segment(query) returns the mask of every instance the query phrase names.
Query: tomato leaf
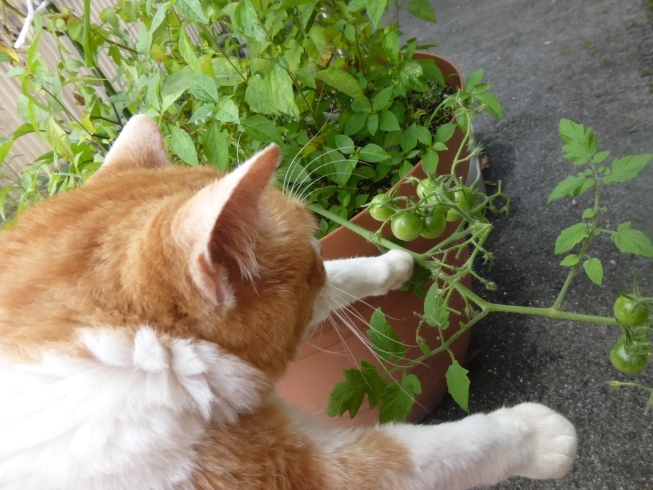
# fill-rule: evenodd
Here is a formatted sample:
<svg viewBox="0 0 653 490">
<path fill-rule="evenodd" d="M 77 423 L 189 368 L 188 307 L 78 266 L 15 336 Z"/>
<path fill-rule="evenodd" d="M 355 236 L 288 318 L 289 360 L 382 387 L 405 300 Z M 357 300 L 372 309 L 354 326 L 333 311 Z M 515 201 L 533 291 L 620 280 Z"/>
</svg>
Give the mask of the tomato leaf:
<svg viewBox="0 0 653 490">
<path fill-rule="evenodd" d="M 381 359 L 389 362 L 398 360 L 404 358 L 406 353 L 406 347 L 404 343 L 400 341 L 397 335 L 387 322 L 381 308 L 377 308 L 372 315 L 370 319 L 370 323 L 371 329 L 367 330 L 367 335 L 372 343 L 372 347 Z"/>
<path fill-rule="evenodd" d="M 457 360 L 454 360 L 447 370 L 446 377 L 448 389 L 449 392 L 458 405 L 467 412 L 469 412 L 468 403 L 470 381 L 467 375 L 468 371 L 459 364 Z"/>
<path fill-rule="evenodd" d="M 620 224 L 616 233 L 610 237 L 622 253 L 631 253 L 637 255 L 641 255 L 653 258 L 653 246 L 649 238 L 640 231 L 636 230 L 630 228 L 631 222 Z"/>
<path fill-rule="evenodd" d="M 397 422 L 403 422 L 410 413 L 414 403 L 414 395 L 421 393 L 421 386 L 418 378 L 413 374 L 409 374 L 400 381 L 396 381 L 388 385 L 385 389 L 380 407 L 379 416 L 380 423 Z"/>
<path fill-rule="evenodd" d="M 433 282 L 426 295 L 424 303 L 424 319 L 430 326 L 434 327 L 438 326 L 442 329 L 448 328 L 449 324 L 449 311 L 447 310 L 445 301 L 439 293 L 439 287 L 437 282 Z"/>
<path fill-rule="evenodd" d="M 205 24 L 209 22 L 206 16 L 203 11 L 201 4 L 199 0 L 177 0 L 175 5 L 185 17 L 191 20 Z"/>
<path fill-rule="evenodd" d="M 615 182 L 625 182 L 634 179 L 645 167 L 653 157 L 653 154 L 641 154 L 643 155 L 627 156 L 619 159 L 615 159 L 612 164 L 610 176 L 604 178 L 604 182 L 607 184 Z"/>
<path fill-rule="evenodd" d="M 260 115 L 254 115 L 240 122 L 244 128 L 246 133 L 254 139 L 265 144 L 272 142 L 281 143 L 282 139 L 281 135 L 279 131 L 272 121 Z"/>
<path fill-rule="evenodd" d="M 566 252 L 571 249 L 589 235 L 588 226 L 586 223 L 577 223 L 563 230 L 557 238 L 555 246 L 555 255 Z"/>
<path fill-rule="evenodd" d="M 591 281 L 600 286 L 602 285 L 603 272 L 603 268 L 601 262 L 598 258 L 592 258 L 586 260 L 583 264 L 584 269 L 587 275 Z"/>
<path fill-rule="evenodd" d="M 562 266 L 573 266 L 579 263 L 580 262 L 580 258 L 575 254 L 569 254 L 564 258 L 560 264 Z"/>
</svg>

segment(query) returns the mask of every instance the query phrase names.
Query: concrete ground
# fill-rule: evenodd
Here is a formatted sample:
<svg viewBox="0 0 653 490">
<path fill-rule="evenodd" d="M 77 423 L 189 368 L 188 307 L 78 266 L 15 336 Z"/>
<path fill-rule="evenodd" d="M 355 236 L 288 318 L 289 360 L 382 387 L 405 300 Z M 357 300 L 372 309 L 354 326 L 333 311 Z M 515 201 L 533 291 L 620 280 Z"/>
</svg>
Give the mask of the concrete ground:
<svg viewBox="0 0 653 490">
<path fill-rule="evenodd" d="M 559 119 L 565 117 L 594 128 L 601 148 L 611 150 L 613 157 L 653 152 L 653 0 L 460 0 L 431 0 L 440 21 L 436 26 L 402 15 L 405 38 L 417 37 L 420 42 L 438 45 L 431 50 L 452 60 L 465 75 L 481 67 L 503 105 L 504 117 L 500 122 L 487 116 L 478 120 L 474 129 L 491 158 L 491 168 L 484 171 L 486 180 L 503 181 L 505 192 L 513 198 L 510 216 L 498 218 L 488 247 L 496 255 L 496 263 L 478 269 L 499 286 L 498 292 L 481 291 L 486 298 L 518 305 L 551 306 L 566 276 L 566 269 L 558 266 L 560 258 L 553 255 L 555 240 L 560 230 L 578 222 L 591 197 L 565 198 L 546 206 L 547 197 L 558 182 L 578 169 L 562 158 L 557 130 Z M 653 489 L 653 414 L 645 417 L 646 393 L 630 389 L 609 390 L 605 381 L 628 379 L 613 369 L 607 356 L 620 331 L 615 327 L 494 313 L 474 329 L 470 352 L 477 354 L 467 366 L 471 379 L 470 409 L 474 413 L 526 401 L 539 401 L 561 412 L 577 426 L 580 453 L 570 474 L 562 480 L 538 482 L 517 478 L 495 487 L 501 489 Z M 653 296 L 653 260 L 621 254 L 610 240 L 602 236 L 594 240 L 588 252 L 604 261 L 604 287 L 595 286 L 581 273 L 574 280 L 564 303 L 564 310 L 610 316 L 616 288 L 630 291 L 634 275 L 638 272 L 643 291 Z M 653 163 L 634 182 L 607 187 L 600 201 L 610 210 L 603 222 L 613 228 L 625 221 L 653 238 Z M 459 419 L 465 415 L 448 397 L 425 422 L 432 423 Z M 653 365 L 635 381 L 653 387 Z"/>
</svg>

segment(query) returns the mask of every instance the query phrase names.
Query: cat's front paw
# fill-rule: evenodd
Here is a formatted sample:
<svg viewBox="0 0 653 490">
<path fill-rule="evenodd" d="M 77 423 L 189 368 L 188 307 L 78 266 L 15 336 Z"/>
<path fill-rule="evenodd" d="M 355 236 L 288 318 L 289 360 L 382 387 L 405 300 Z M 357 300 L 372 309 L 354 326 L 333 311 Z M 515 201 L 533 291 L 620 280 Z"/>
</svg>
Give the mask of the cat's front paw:
<svg viewBox="0 0 653 490">
<path fill-rule="evenodd" d="M 412 274 L 414 262 L 412 256 L 406 252 L 398 250 L 392 250 L 376 258 L 377 262 L 379 282 L 379 291 L 375 294 L 380 295 L 385 294 L 389 291 L 401 287 L 405 282 L 409 280 Z"/>
<path fill-rule="evenodd" d="M 524 403 L 507 410 L 511 417 L 515 417 L 512 422 L 519 425 L 522 436 L 521 446 L 525 459 L 517 470 L 516 475 L 539 479 L 561 478 L 570 470 L 576 455 L 577 439 L 574 427 L 567 419 L 554 411 L 542 405 L 533 403 Z"/>
</svg>

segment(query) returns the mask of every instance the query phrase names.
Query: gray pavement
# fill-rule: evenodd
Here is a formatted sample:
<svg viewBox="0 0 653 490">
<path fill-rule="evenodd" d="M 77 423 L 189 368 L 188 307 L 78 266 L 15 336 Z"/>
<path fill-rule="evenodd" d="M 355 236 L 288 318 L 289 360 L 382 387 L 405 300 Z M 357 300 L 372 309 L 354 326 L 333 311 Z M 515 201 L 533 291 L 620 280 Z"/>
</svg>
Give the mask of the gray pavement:
<svg viewBox="0 0 653 490">
<path fill-rule="evenodd" d="M 481 67 L 503 105 L 504 117 L 500 122 L 487 116 L 477 121 L 476 132 L 491 158 L 491 168 L 484 171 L 486 180 L 503 181 L 505 190 L 513 199 L 510 216 L 494 219 L 495 230 L 488 244 L 497 261 L 478 270 L 500 286 L 497 292 L 481 291 L 486 298 L 519 305 L 546 306 L 552 304 L 567 274 L 553 254 L 555 240 L 560 230 L 577 222 L 589 198 L 563 199 L 546 206 L 547 197 L 558 182 L 577 169 L 562 158 L 557 128 L 559 119 L 565 117 L 595 128 L 601 148 L 610 150 L 613 156 L 653 152 L 653 0 L 536 0 L 432 1 L 440 23 L 434 26 L 403 15 L 404 37 L 417 37 L 421 42 L 437 44 L 433 51 L 454 61 L 465 75 Z M 537 482 L 516 478 L 495 488 L 503 489 L 653 489 L 653 415 L 643 416 L 647 394 L 629 389 L 608 390 L 605 381 L 626 378 L 613 369 L 607 356 L 620 331 L 612 327 L 495 313 L 474 329 L 470 351 L 476 355 L 467 365 L 472 382 L 469 408 L 475 413 L 525 401 L 538 401 L 557 409 L 575 423 L 579 437 L 579 455 L 570 475 L 559 481 Z M 594 241 L 589 252 L 602 259 L 605 268 L 604 287 L 595 286 L 583 275 L 577 275 L 563 305 L 565 310 L 610 316 L 616 288 L 630 290 L 634 274 L 638 272 L 643 290 L 653 296 L 653 260 L 624 255 L 602 236 Z M 608 222 L 612 228 L 627 220 L 653 238 L 653 163 L 635 183 L 614 185 L 603 192 L 602 203 L 609 208 Z M 430 423 L 459 419 L 465 415 L 448 397 L 425 422 Z M 636 380 L 653 387 L 653 365 Z"/>
</svg>

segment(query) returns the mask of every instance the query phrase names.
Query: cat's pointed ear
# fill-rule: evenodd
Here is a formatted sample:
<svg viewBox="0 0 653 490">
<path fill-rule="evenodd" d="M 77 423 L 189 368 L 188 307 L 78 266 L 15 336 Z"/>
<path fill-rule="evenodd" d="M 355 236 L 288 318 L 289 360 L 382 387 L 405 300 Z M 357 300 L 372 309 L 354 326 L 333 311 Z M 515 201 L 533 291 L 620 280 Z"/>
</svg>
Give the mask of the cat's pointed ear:
<svg viewBox="0 0 653 490">
<path fill-rule="evenodd" d="M 144 115 L 136 115 L 129 120 L 107 154 L 101 167 L 93 177 L 135 169 L 150 169 L 164 166 L 169 164 L 165 151 L 162 135 L 157 123 L 149 117 Z"/>
<path fill-rule="evenodd" d="M 279 149 L 277 145 L 270 145 L 229 174 L 202 189 L 184 204 L 175 215 L 172 225 L 173 238 L 189 255 L 189 273 L 194 283 L 206 298 L 214 304 L 230 304 L 234 300 L 221 259 L 228 258 L 238 264 L 242 275 L 250 278 L 259 272 L 254 249 L 256 244 L 259 219 L 259 201 L 275 170 L 279 160 Z"/>
</svg>

